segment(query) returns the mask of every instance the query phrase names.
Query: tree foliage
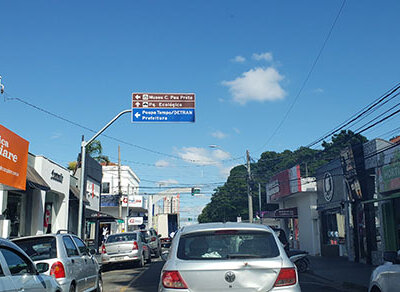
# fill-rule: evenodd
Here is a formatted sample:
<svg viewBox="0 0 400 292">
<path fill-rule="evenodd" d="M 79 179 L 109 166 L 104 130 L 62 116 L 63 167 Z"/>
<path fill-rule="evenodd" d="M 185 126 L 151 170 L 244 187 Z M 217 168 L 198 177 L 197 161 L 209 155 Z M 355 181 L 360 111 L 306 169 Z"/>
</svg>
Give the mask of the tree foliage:
<svg viewBox="0 0 400 292">
<path fill-rule="evenodd" d="M 255 163 L 251 163 L 251 179 L 249 182 L 253 199 L 253 214 L 256 214 L 259 205 L 258 200 L 258 191 L 259 183 L 261 186 L 261 203 L 264 208 L 266 207 L 265 185 L 271 177 L 283 170 L 290 168 L 296 165 L 300 165 L 301 177 L 314 176 L 319 167 L 336 158 L 340 155 L 340 151 L 348 145 L 353 145 L 368 142 L 365 136 L 344 130 L 339 133 L 332 136 L 331 142 L 322 141 L 322 150 L 318 150 L 305 147 L 301 147 L 294 151 L 286 150 L 280 153 L 272 151 L 267 151 L 261 154 L 260 159 Z M 241 216 L 243 220 L 248 220 L 249 215 L 248 210 L 247 188 L 248 176 L 247 170 L 245 166 L 241 165 L 232 169 L 226 183 L 222 186 L 217 188 L 212 196 L 211 200 L 202 211 L 198 218 L 199 223 L 210 222 L 217 222 L 236 221 L 237 216 Z"/>
<path fill-rule="evenodd" d="M 101 142 L 98 140 L 94 140 L 92 143 L 87 146 L 86 150 L 86 154 L 90 156 L 98 162 L 107 164 L 110 162 L 109 157 L 102 154 L 103 149 L 102 148 Z M 69 163 L 67 168 L 75 173 L 78 167 L 78 163 L 77 161 L 73 161 Z"/>
</svg>

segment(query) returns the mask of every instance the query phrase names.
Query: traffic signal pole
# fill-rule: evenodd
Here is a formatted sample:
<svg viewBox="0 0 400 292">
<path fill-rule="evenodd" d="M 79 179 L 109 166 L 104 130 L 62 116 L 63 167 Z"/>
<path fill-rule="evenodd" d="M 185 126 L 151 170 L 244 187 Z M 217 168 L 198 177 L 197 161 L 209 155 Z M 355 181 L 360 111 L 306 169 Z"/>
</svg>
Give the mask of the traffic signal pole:
<svg viewBox="0 0 400 292">
<path fill-rule="evenodd" d="M 88 145 L 89 145 L 102 133 L 121 116 L 127 113 L 131 113 L 133 111 L 130 109 L 122 111 L 118 114 L 107 124 L 89 140 L 90 141 L 85 142 L 83 137 L 82 136 L 81 149 L 81 163 L 80 186 L 79 206 L 78 219 L 78 235 L 81 239 L 82 237 L 82 231 L 83 211 L 83 198 L 86 192 L 86 188 L 84 183 L 85 175 L 85 168 L 86 150 Z"/>
</svg>

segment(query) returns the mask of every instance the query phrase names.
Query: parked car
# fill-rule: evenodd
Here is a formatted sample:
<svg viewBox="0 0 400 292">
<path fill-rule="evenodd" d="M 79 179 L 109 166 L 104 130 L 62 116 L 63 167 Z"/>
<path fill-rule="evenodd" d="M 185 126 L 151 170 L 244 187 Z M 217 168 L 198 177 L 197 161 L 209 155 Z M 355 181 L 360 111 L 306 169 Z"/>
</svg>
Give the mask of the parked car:
<svg viewBox="0 0 400 292">
<path fill-rule="evenodd" d="M 393 251 L 384 252 L 384 261 L 386 261 L 384 264 L 379 266 L 372 272 L 370 280 L 369 288 L 369 292 L 387 292 L 398 291 L 400 286 L 400 251 L 397 252 Z"/>
<path fill-rule="evenodd" d="M 147 243 L 144 235 L 139 231 L 135 231 L 133 232 L 121 233 L 109 235 L 105 242 L 102 246 L 102 250 L 101 257 L 102 264 L 105 269 L 109 268 L 109 265 L 117 263 L 125 263 L 132 262 L 136 263 L 139 267 L 143 267 L 146 262 L 151 262 L 151 255 L 150 248 Z"/>
<path fill-rule="evenodd" d="M 175 235 L 170 248 L 168 257 L 163 267 L 159 284 L 159 291 L 177 291 L 173 289 L 195 292 L 200 291 L 227 291 L 232 288 L 237 291 L 300 291 L 296 267 L 288 258 L 274 231 L 267 226 L 247 223 L 208 223 L 187 226 L 180 229 Z"/>
<path fill-rule="evenodd" d="M 172 238 L 168 237 L 166 238 L 160 238 L 161 246 L 163 248 L 170 248 L 172 242 Z"/>
<path fill-rule="evenodd" d="M 142 234 L 144 234 L 145 237 L 151 249 L 151 253 L 153 254 L 158 258 L 161 254 L 161 246 L 160 235 L 158 235 L 156 231 L 152 228 L 151 228 L 147 230 L 141 230 Z"/>
<path fill-rule="evenodd" d="M 8 291 L 12 292 L 23 291 L 36 291 L 57 292 L 61 292 L 61 288 L 55 279 L 51 276 L 40 274 L 40 269 L 37 268 L 33 262 L 25 252 L 15 244 L 8 240 L 4 239 L 0 239 L 0 291 Z"/>
<path fill-rule="evenodd" d="M 60 231 L 55 234 L 49 234 L 18 238 L 13 240 L 35 263 L 42 270 L 44 274 L 53 276 L 57 280 L 63 291 L 102 291 L 103 285 L 100 266 L 94 256 L 95 250 L 89 251 L 87 247 L 83 241 L 75 235 Z"/>
</svg>

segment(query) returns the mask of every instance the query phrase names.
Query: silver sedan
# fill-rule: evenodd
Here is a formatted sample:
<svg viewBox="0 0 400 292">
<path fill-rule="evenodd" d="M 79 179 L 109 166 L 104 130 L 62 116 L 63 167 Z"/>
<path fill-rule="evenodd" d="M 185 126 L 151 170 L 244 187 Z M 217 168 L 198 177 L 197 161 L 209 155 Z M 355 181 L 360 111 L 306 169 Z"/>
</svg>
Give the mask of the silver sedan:
<svg viewBox="0 0 400 292">
<path fill-rule="evenodd" d="M 275 233 L 268 226 L 244 223 L 210 223 L 186 226 L 179 230 L 174 237 L 167 260 L 163 268 L 159 284 L 159 292 L 179 291 L 233 291 L 277 291 L 295 292 L 300 291 L 296 267 L 288 258 Z"/>
</svg>

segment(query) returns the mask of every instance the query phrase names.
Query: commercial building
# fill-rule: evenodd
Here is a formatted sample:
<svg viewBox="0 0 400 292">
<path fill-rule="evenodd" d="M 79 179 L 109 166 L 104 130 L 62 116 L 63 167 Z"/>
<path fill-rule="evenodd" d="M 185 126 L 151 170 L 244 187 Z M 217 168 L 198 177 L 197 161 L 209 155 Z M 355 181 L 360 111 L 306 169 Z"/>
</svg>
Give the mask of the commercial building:
<svg viewBox="0 0 400 292">
<path fill-rule="evenodd" d="M 280 226 L 289 236 L 289 242 L 292 248 L 301 249 L 306 251 L 313 255 L 319 255 L 320 253 L 318 213 L 316 212 L 317 204 L 317 196 L 315 178 L 301 178 L 300 173 L 300 166 L 298 165 L 290 169 L 285 170 L 272 177 L 266 187 L 267 198 L 267 202 L 279 204 L 279 208 L 275 211 L 263 212 L 263 218 L 270 218 L 280 221 Z"/>
</svg>

